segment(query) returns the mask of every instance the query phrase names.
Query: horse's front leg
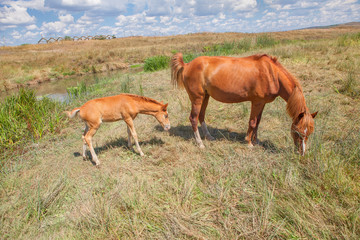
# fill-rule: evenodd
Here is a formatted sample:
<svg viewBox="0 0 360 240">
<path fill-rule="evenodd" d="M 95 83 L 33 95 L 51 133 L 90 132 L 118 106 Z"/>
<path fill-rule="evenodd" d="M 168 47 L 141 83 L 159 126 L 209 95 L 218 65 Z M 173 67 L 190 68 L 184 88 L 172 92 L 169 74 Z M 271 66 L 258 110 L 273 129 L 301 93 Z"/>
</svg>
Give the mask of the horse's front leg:
<svg viewBox="0 0 360 240">
<path fill-rule="evenodd" d="M 207 94 L 205 94 L 205 96 L 202 102 L 201 108 L 199 116 L 199 120 L 201 125 L 202 131 L 205 136 L 206 139 L 211 141 L 216 139 L 209 133 L 207 126 L 205 122 L 205 113 L 208 103 L 209 99 L 209 95 Z"/>
<path fill-rule="evenodd" d="M 257 138 L 257 134 L 258 126 L 259 126 L 262 114 L 265 104 L 266 103 L 259 102 L 261 103 L 256 103 L 252 102 L 251 108 L 251 112 L 249 122 L 249 126 L 246 138 L 244 139 L 248 142 L 248 146 L 251 147 L 253 147 L 253 141 L 256 145 L 258 142 Z"/>
<path fill-rule="evenodd" d="M 194 101 L 192 104 L 192 108 L 191 113 L 189 119 L 191 123 L 194 133 L 195 139 L 200 148 L 205 148 L 205 147 L 201 139 L 198 128 L 198 121 L 201 105 L 202 101 L 203 100 L 199 99 L 201 101 Z"/>
</svg>

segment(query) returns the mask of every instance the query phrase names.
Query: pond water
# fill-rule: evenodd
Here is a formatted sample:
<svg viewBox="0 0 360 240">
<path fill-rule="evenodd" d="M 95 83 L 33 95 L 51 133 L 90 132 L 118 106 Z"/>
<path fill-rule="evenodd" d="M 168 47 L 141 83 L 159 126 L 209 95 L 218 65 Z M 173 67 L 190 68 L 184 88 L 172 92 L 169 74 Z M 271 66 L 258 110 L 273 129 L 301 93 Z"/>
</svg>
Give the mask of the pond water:
<svg viewBox="0 0 360 240">
<path fill-rule="evenodd" d="M 37 97 L 40 98 L 45 96 L 58 101 L 64 102 L 69 100 L 69 96 L 67 92 L 67 88 L 76 86 L 80 83 L 84 82 L 87 86 L 96 83 L 97 80 L 102 78 L 109 77 L 109 78 L 117 76 L 120 74 L 125 74 L 136 73 L 142 71 L 142 67 L 135 68 L 130 68 L 125 70 L 121 70 L 104 73 L 91 74 L 87 75 L 79 76 L 73 76 L 62 79 L 55 80 L 42 83 L 37 85 L 30 86 L 26 87 L 35 91 Z M 0 92 L 0 99 L 1 103 L 6 97 L 16 94 L 18 92 L 18 88 L 4 92 Z"/>
</svg>

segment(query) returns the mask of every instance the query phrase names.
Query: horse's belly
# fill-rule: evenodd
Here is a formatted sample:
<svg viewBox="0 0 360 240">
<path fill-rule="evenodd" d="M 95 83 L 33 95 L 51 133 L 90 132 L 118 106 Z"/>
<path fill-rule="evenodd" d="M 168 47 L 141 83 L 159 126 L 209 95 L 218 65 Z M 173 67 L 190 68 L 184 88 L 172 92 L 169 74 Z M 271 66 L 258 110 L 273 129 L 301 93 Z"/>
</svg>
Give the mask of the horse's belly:
<svg viewBox="0 0 360 240">
<path fill-rule="evenodd" d="M 208 94 L 213 98 L 218 101 L 226 103 L 233 103 L 247 101 L 251 100 L 251 96 L 248 91 L 240 91 L 242 90 L 235 91 L 235 89 L 225 89 L 212 87 L 209 89 L 207 89 Z"/>
</svg>

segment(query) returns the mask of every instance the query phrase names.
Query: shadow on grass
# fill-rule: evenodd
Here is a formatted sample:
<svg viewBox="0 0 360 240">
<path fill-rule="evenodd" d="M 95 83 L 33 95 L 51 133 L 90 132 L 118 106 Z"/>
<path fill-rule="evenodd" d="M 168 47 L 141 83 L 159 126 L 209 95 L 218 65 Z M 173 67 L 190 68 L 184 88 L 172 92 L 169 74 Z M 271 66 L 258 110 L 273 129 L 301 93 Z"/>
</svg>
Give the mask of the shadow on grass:
<svg viewBox="0 0 360 240">
<path fill-rule="evenodd" d="M 96 147 L 94 148 L 95 152 L 97 155 L 102 153 L 103 152 L 109 150 L 107 149 L 118 148 L 123 147 L 136 153 L 137 154 L 139 154 L 132 149 L 129 149 L 128 144 L 127 138 L 122 137 L 111 141 L 100 147 Z M 139 143 L 140 147 L 148 145 L 157 145 L 159 146 L 164 144 L 164 143 L 160 138 L 154 137 L 153 138 L 147 141 L 139 141 Z M 87 158 L 86 160 L 92 160 L 91 154 L 88 147 L 87 148 L 86 154 Z M 82 156 L 82 154 L 78 152 L 75 152 L 73 156 L 78 157 Z M 135 143 L 132 148 L 136 148 Z"/>
<path fill-rule="evenodd" d="M 224 129 L 214 128 L 208 125 L 208 129 L 210 133 L 215 139 L 215 141 L 218 140 L 225 140 L 234 142 L 238 142 L 242 144 L 247 144 L 247 141 L 245 141 L 246 133 L 239 133 L 228 129 Z M 174 126 L 169 130 L 170 136 L 177 136 L 182 138 L 185 140 L 190 140 L 194 138 L 194 136 L 192 128 L 190 125 L 184 126 L 186 125 L 177 125 L 179 126 Z M 283 150 L 279 149 L 275 144 L 268 140 L 264 140 L 266 141 L 259 141 L 259 145 L 263 147 L 265 149 L 273 153 L 278 153 L 282 151 Z M 202 133 L 201 127 L 199 127 L 200 129 L 199 131 L 202 138 L 203 139 L 204 139 L 204 135 Z M 158 127 L 155 127 L 157 130 L 162 129 L 159 125 Z"/>
</svg>

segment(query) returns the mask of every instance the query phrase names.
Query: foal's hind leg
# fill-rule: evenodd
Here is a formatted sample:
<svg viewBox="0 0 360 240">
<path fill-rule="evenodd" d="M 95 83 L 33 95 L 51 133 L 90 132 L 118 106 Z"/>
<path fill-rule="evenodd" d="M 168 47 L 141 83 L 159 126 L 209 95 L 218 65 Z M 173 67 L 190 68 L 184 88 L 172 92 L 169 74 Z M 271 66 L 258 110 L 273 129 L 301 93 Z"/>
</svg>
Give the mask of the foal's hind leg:
<svg viewBox="0 0 360 240">
<path fill-rule="evenodd" d="M 88 125 L 85 123 L 85 127 L 84 132 L 82 136 L 83 144 L 83 154 L 82 154 L 84 161 L 86 158 L 86 146 L 87 144 L 85 140 L 85 137 L 89 129 Z"/>
<path fill-rule="evenodd" d="M 90 149 L 91 155 L 92 155 L 92 159 L 98 167 L 99 164 L 100 166 L 100 161 L 99 161 L 92 144 L 92 138 L 95 134 L 97 130 L 97 128 L 91 128 L 91 126 L 89 130 L 86 134 L 84 138 Z"/>
<path fill-rule="evenodd" d="M 199 116 L 199 120 L 201 125 L 203 134 L 204 134 L 206 139 L 211 141 L 216 139 L 208 132 L 207 126 L 205 122 L 205 113 L 208 103 L 209 99 L 209 95 L 207 94 L 205 94 L 205 96 L 202 102 L 201 108 Z"/>
<path fill-rule="evenodd" d="M 259 102 L 261 103 L 256 103 L 252 102 L 251 108 L 251 112 L 250 116 L 249 125 L 248 131 L 245 140 L 248 141 L 248 145 L 251 147 L 253 146 L 252 142 L 257 143 L 257 131 L 261 118 L 265 103 Z"/>
</svg>

